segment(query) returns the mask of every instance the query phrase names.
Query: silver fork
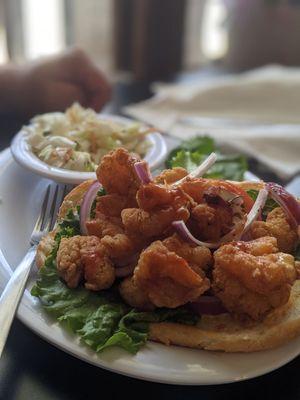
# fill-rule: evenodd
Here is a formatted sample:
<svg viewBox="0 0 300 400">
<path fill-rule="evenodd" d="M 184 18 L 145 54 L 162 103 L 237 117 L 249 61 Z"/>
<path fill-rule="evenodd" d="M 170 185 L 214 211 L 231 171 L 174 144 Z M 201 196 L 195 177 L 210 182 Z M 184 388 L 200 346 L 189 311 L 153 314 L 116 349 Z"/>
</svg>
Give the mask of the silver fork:
<svg viewBox="0 0 300 400">
<path fill-rule="evenodd" d="M 46 234 L 54 228 L 57 213 L 60 205 L 67 191 L 67 186 L 55 185 L 54 190 L 51 190 L 51 185 L 49 184 L 46 191 L 40 213 L 38 217 L 30 239 L 30 248 L 12 275 L 3 292 L 0 298 L 0 358 L 3 351 L 9 331 L 25 287 L 30 272 L 35 259 L 37 246 L 44 235 Z"/>
</svg>

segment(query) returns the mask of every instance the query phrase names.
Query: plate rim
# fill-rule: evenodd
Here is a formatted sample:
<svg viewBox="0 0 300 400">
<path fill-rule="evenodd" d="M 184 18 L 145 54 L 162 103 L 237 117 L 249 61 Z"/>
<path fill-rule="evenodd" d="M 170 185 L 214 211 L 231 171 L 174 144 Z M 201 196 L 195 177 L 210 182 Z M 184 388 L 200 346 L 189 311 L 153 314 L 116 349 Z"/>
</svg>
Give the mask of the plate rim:
<svg viewBox="0 0 300 400">
<path fill-rule="evenodd" d="M 134 371 L 127 367 L 109 366 L 106 360 L 95 361 L 95 354 L 84 347 L 82 353 L 76 343 L 73 344 L 80 350 L 75 353 L 70 347 L 66 347 L 56 336 L 51 336 L 51 331 L 48 324 L 43 320 L 39 324 L 35 321 L 39 319 L 34 310 L 34 308 L 30 308 L 23 297 L 16 316 L 32 331 L 49 343 L 70 355 L 83 361 L 109 371 L 137 379 L 153 382 L 176 385 L 216 385 L 243 381 L 264 375 L 279 368 L 288 363 L 298 356 L 300 351 L 300 346 L 298 346 L 299 350 L 292 353 L 285 357 L 281 358 L 276 364 L 270 363 L 267 367 L 263 365 L 260 369 L 256 369 L 244 375 L 234 378 L 223 379 L 215 378 L 213 374 L 210 379 L 202 379 L 194 374 L 187 378 L 186 374 L 181 381 L 176 374 L 173 378 L 171 373 L 166 376 L 158 376 L 159 371 L 153 372 L 137 370 L 137 365 Z M 0 153 L 0 174 L 2 174 L 4 165 L 13 161 L 9 148 Z M 6 276 L 11 269 L 8 262 L 0 250 L 0 268 L 3 269 L 2 265 L 6 266 Z M 188 349 L 179 347 L 180 350 L 187 350 L 199 355 L 206 350 Z M 149 342 L 149 346 L 154 348 L 165 347 L 164 345 L 157 343 Z M 43 310 L 41 306 L 37 305 L 42 314 L 47 318 L 48 314 Z M 41 323 L 45 330 L 42 330 L 37 326 Z M 59 326 L 57 328 L 63 332 L 63 328 Z M 94 357 L 88 355 L 89 351 Z M 177 346 L 171 346 L 176 350 Z M 241 355 L 247 357 L 247 353 Z M 25 295 L 32 296 L 26 292 Z M 123 350 L 120 350 L 122 356 Z M 29 318 L 32 314 L 33 318 Z"/>
<path fill-rule="evenodd" d="M 176 380 L 171 378 L 171 374 L 167 379 L 157 375 L 148 373 L 144 375 L 137 372 L 129 372 L 129 371 L 119 367 L 119 369 L 111 367 L 106 362 L 98 363 L 91 358 L 74 352 L 70 349 L 62 345 L 48 335 L 30 325 L 29 320 L 20 315 L 23 307 L 21 302 L 17 315 L 18 319 L 28 328 L 34 333 L 51 345 L 73 357 L 101 369 L 124 376 L 144 381 L 156 383 L 165 384 L 176 386 L 214 386 L 242 382 L 264 376 L 286 365 L 298 357 L 299 353 L 286 358 L 279 363 L 274 367 L 258 369 L 252 374 L 245 375 L 235 379 L 230 378 L 222 380 L 204 380 L 201 382 L 195 378 L 187 380 L 186 378 L 181 381 L 177 376 Z M 160 343 L 151 342 L 151 345 L 156 346 L 165 346 Z M 188 349 L 197 352 L 202 349 Z M 175 348 L 179 346 L 170 345 L 169 348 L 173 347 Z M 246 357 L 248 353 L 244 353 Z M 209 350 L 201 350 L 203 351 L 209 351 Z"/>
</svg>

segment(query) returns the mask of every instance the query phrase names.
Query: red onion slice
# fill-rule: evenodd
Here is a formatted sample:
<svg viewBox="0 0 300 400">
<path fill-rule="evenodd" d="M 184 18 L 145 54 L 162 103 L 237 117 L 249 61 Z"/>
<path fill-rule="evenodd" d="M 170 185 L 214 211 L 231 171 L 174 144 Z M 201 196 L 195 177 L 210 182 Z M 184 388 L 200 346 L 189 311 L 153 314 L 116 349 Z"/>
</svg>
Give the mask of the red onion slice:
<svg viewBox="0 0 300 400">
<path fill-rule="evenodd" d="M 227 311 L 224 307 L 219 298 L 218 298 L 214 296 L 202 295 L 196 301 L 189 303 L 189 306 L 193 312 L 199 315 L 205 314 L 210 315 L 216 315 L 224 313 L 228 312 Z"/>
<path fill-rule="evenodd" d="M 264 206 L 268 197 L 268 191 L 265 187 L 259 191 L 259 192 L 255 202 L 247 217 L 247 220 L 244 229 L 243 234 L 245 234 L 249 229 L 254 221 L 258 218 L 261 213 Z"/>
<path fill-rule="evenodd" d="M 135 264 L 131 264 L 123 267 L 119 267 L 115 268 L 115 274 L 117 278 L 123 278 L 132 275 L 134 270 L 136 266 Z"/>
<path fill-rule="evenodd" d="M 92 205 L 96 197 L 99 190 L 102 186 L 96 179 L 91 185 L 85 194 L 80 208 L 80 226 L 81 234 L 84 235 L 88 235 L 88 232 L 86 226 L 86 221 L 90 219 L 90 216 Z"/>
<path fill-rule="evenodd" d="M 173 221 L 172 225 L 176 230 L 181 237 L 188 242 L 195 244 L 199 246 L 204 246 L 211 249 L 215 249 L 219 247 L 223 244 L 235 240 L 239 239 L 243 232 L 246 220 L 245 214 L 241 213 L 241 208 L 240 199 L 236 197 L 236 204 L 234 203 L 232 204 L 233 214 L 233 228 L 226 234 L 217 242 L 204 242 L 197 239 L 193 235 L 189 230 L 183 220 L 177 221 Z"/>
<path fill-rule="evenodd" d="M 136 162 L 134 165 L 135 171 L 139 178 L 142 184 L 147 184 L 151 182 L 152 180 L 152 178 L 148 164 L 146 161 L 139 161 L 141 162 Z"/>
<path fill-rule="evenodd" d="M 275 183 L 270 182 L 266 184 L 267 189 L 268 187 L 270 197 L 277 203 L 281 206 L 284 211 L 289 222 L 292 226 L 298 229 L 298 234 L 299 236 L 300 214 L 300 205 L 296 198 L 288 192 L 281 186 Z"/>
<path fill-rule="evenodd" d="M 218 242 L 205 242 L 201 241 L 194 237 L 187 227 L 183 220 L 179 220 L 181 221 L 174 221 L 173 220 L 172 225 L 180 236 L 186 241 L 190 243 L 195 244 L 199 246 L 204 246 L 211 249 L 214 249 L 219 247 L 226 242 L 232 241 L 233 240 L 237 238 L 241 233 L 243 229 L 244 223 L 241 222 L 239 225 L 234 228 L 227 234 Z"/>
<path fill-rule="evenodd" d="M 201 164 L 194 170 L 189 174 L 180 180 L 174 183 L 172 186 L 177 186 L 184 182 L 187 179 L 191 178 L 195 178 L 203 176 L 211 167 L 216 161 L 217 160 L 217 156 L 216 153 L 212 152 L 204 161 L 202 164 Z"/>
</svg>

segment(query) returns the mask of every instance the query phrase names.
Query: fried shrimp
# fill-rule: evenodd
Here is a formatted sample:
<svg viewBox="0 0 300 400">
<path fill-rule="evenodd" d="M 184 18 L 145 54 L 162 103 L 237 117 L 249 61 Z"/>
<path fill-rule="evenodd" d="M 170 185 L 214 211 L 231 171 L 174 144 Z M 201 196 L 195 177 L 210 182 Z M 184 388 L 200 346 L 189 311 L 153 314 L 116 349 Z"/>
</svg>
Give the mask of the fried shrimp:
<svg viewBox="0 0 300 400">
<path fill-rule="evenodd" d="M 90 290 L 97 291 L 110 288 L 115 280 L 115 270 L 112 263 L 106 254 L 105 250 L 102 246 L 98 246 L 94 252 L 92 249 L 86 248 L 81 251 L 82 261 L 84 265 L 84 269 L 85 287 Z"/>
<path fill-rule="evenodd" d="M 121 282 L 119 286 L 119 291 L 121 296 L 127 304 L 131 306 L 141 310 L 150 311 L 154 309 L 155 307 L 151 302 L 145 292 L 138 287 L 135 283 L 132 277 L 128 277 Z"/>
<path fill-rule="evenodd" d="M 288 254 L 278 252 L 275 239 L 271 237 L 265 237 L 249 242 L 235 242 L 222 246 L 214 253 L 215 263 L 213 273 L 213 281 L 212 285 L 215 295 L 219 297 L 226 309 L 231 312 L 240 315 L 246 315 L 255 320 L 259 320 L 274 308 L 284 305 L 288 300 L 290 295 L 291 287 L 296 278 L 296 273 L 294 257 Z"/>
<path fill-rule="evenodd" d="M 133 165 L 140 160 L 130 155 L 128 151 L 122 148 L 118 148 L 103 157 L 101 163 L 96 172 L 98 180 L 99 180 L 108 194 L 118 194 L 122 196 L 127 196 L 127 198 L 135 198 L 136 192 L 140 185 L 140 181 L 137 176 Z"/>
<path fill-rule="evenodd" d="M 212 255 L 210 251 L 207 247 L 194 245 L 195 244 L 190 244 L 180 239 L 178 235 L 174 234 L 174 235 L 164 240 L 163 239 L 163 243 L 167 248 L 168 250 L 174 252 L 179 256 L 185 259 L 191 268 L 196 272 L 200 274 L 203 270 L 207 270 L 212 264 L 213 260 Z"/>
<path fill-rule="evenodd" d="M 103 250 L 98 237 L 92 236 L 74 236 L 70 238 L 62 238 L 57 255 L 57 269 L 59 274 L 70 288 L 76 288 L 82 279 L 85 278 L 85 288 L 92 290 L 99 290 L 109 288 L 115 280 L 115 272 L 113 267 Z"/>
<path fill-rule="evenodd" d="M 200 204 L 192 209 L 191 216 L 190 227 L 193 233 L 202 240 L 207 241 L 217 242 L 219 239 L 230 231 L 232 227 L 232 221 L 233 215 L 231 210 L 227 208 L 220 206 L 211 206 L 207 204 Z"/>
<path fill-rule="evenodd" d="M 122 221 L 124 225 L 125 229 L 129 234 L 142 235 L 148 238 L 156 237 L 164 234 L 167 229 L 169 229 L 173 221 L 177 220 L 181 220 L 186 221 L 189 217 L 189 210 L 183 207 L 175 210 L 172 206 L 167 208 L 162 208 L 157 211 L 149 212 L 138 208 L 134 208 L 124 209 L 121 214 Z"/>
<path fill-rule="evenodd" d="M 125 208 L 130 207 L 127 203 L 127 199 L 124 197 L 117 194 L 107 194 L 109 195 L 104 195 L 100 196 L 97 198 L 96 209 L 96 215 L 98 214 L 102 214 L 108 217 L 120 217 L 121 211 Z"/>
<path fill-rule="evenodd" d="M 159 185 L 151 182 L 151 183 L 145 185 L 141 185 L 136 195 L 138 206 L 145 211 L 150 211 L 156 208 L 163 207 L 172 206 L 172 208 L 177 209 L 184 207 L 188 208 L 191 199 L 179 188 L 173 188 L 168 185 Z"/>
<path fill-rule="evenodd" d="M 114 236 L 120 233 L 123 233 L 123 229 L 121 219 L 117 217 L 107 217 L 106 215 L 99 213 L 97 213 L 96 218 L 88 221 L 86 221 L 86 227 L 89 235 L 93 235 L 98 237 L 101 238 L 107 235 L 112 236 Z"/>
<path fill-rule="evenodd" d="M 179 167 L 175 167 L 175 168 L 162 171 L 159 175 L 154 178 L 154 182 L 158 184 L 166 184 L 164 183 L 170 184 L 174 183 L 187 176 L 188 172 L 183 168 Z"/>
<path fill-rule="evenodd" d="M 202 203 L 203 201 L 203 192 L 210 187 L 210 186 L 207 179 L 198 178 L 190 179 L 192 178 L 188 178 L 181 183 L 180 184 L 180 188 L 186 193 L 197 203 Z"/>
<path fill-rule="evenodd" d="M 104 247 L 108 256 L 118 265 L 123 264 L 127 260 L 131 260 L 133 256 L 137 254 L 143 247 L 145 242 L 141 239 L 137 237 L 131 237 L 123 233 L 112 236 L 108 236 L 110 235 L 105 236 L 101 239 L 101 243 Z"/>
<path fill-rule="evenodd" d="M 156 207 L 161 206 L 165 206 L 170 204 L 174 201 L 176 196 L 176 192 L 167 186 L 163 185 L 159 185 L 151 182 L 145 185 L 141 185 L 137 193 L 137 202 L 139 207 L 144 210 L 149 211 Z"/>
<path fill-rule="evenodd" d="M 147 296 L 154 305 L 158 307 L 165 307 L 174 308 L 194 300 L 209 288 L 209 280 L 194 272 L 185 259 L 179 256 L 174 252 L 169 250 L 161 241 L 155 241 L 147 249 L 142 252 L 137 266 L 134 271 L 134 282 Z"/>
<path fill-rule="evenodd" d="M 292 253 L 296 247 L 298 240 L 297 230 L 292 228 L 286 219 L 284 212 L 281 207 L 277 207 L 269 213 L 267 217 L 266 222 L 262 221 L 258 221 L 254 222 L 251 228 L 251 233 L 254 239 L 259 238 L 265 236 L 272 236 L 277 239 L 278 247 L 280 251 L 288 253 Z"/>
</svg>

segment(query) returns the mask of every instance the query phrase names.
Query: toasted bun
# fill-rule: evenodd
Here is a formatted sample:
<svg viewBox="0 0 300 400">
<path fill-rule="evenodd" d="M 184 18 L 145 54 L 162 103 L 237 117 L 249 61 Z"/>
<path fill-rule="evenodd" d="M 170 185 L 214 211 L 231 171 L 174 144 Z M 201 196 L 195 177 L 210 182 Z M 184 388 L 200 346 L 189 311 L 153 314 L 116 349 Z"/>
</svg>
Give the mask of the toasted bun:
<svg viewBox="0 0 300 400">
<path fill-rule="evenodd" d="M 149 339 L 153 341 L 160 342 L 166 345 L 176 345 L 186 347 L 209 350 L 215 350 L 229 352 L 252 352 L 274 348 L 287 342 L 300 334 L 300 282 L 298 279 L 293 285 L 289 302 L 283 306 L 272 311 L 263 322 L 254 323 L 247 326 L 236 320 L 229 314 L 224 314 L 216 316 L 203 315 L 196 326 L 192 326 L 176 323 L 150 323 Z M 58 217 L 63 218 L 69 209 L 81 204 L 84 194 L 93 181 L 86 181 L 76 187 L 66 196 L 60 208 Z M 43 238 L 38 247 L 36 261 L 39 268 L 43 265 L 47 256 L 51 251 L 54 241 L 55 232 L 52 232 Z M 237 185 L 245 190 L 254 189 L 259 190 L 262 186 L 264 182 L 254 182 L 246 181 L 244 182 L 233 182 Z"/>
<path fill-rule="evenodd" d="M 74 208 L 79 205 L 81 204 L 83 198 L 85 193 L 94 181 L 92 180 L 87 180 L 77 186 L 72 190 L 69 193 L 65 198 L 59 210 L 58 217 L 59 219 L 64 217 L 68 211 L 69 209 Z"/>
<path fill-rule="evenodd" d="M 63 202 L 60 207 L 58 214 L 58 220 L 64 218 L 69 209 L 75 208 L 76 206 L 81 204 L 83 197 L 85 193 L 93 182 L 93 180 L 88 180 L 75 187 L 65 198 Z M 46 259 L 50 253 L 54 245 L 55 229 L 47 235 L 42 238 L 37 248 L 36 260 L 36 264 L 39 269 L 44 265 Z"/>
<path fill-rule="evenodd" d="M 150 340 L 157 341 L 168 345 L 173 344 L 181 346 L 210 350 L 219 350 L 227 352 L 251 352 L 273 348 L 285 343 L 300 334 L 300 282 L 298 279 L 293 285 L 289 302 L 285 305 L 272 311 L 263 322 L 256 323 L 250 327 L 246 327 L 236 321 L 228 314 L 224 314 L 217 316 L 203 316 L 197 326 L 192 326 L 170 323 L 161 323 L 151 324 L 150 329 Z"/>
</svg>

